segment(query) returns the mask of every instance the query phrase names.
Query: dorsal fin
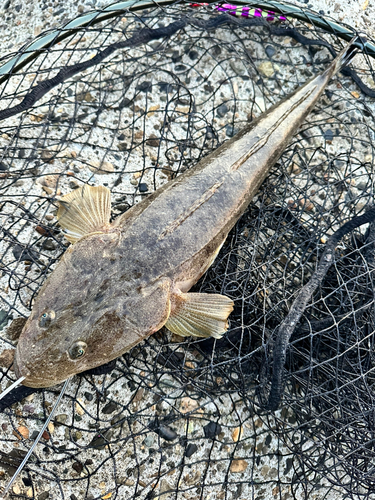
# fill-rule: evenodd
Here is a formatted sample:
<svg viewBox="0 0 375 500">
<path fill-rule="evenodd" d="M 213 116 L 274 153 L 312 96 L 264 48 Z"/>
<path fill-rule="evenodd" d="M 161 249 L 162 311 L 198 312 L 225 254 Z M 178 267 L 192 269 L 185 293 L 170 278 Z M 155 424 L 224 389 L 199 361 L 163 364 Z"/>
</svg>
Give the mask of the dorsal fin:
<svg viewBox="0 0 375 500">
<path fill-rule="evenodd" d="M 60 225 L 63 229 L 66 237 L 71 243 L 74 243 L 86 235 L 95 232 L 105 231 L 109 224 L 111 208 L 111 194 L 109 189 L 103 186 L 94 186 L 85 185 L 63 196 L 59 200 L 59 208 L 57 214 L 57 218 Z"/>
</svg>

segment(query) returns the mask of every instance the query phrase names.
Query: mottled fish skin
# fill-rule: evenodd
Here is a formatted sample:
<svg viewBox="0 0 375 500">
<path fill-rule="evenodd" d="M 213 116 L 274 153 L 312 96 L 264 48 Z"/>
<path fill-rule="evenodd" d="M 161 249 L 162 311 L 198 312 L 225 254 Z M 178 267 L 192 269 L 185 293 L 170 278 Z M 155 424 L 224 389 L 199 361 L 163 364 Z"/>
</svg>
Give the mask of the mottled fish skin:
<svg viewBox="0 0 375 500">
<path fill-rule="evenodd" d="M 264 179 L 319 98 L 331 77 L 339 70 L 342 54 L 326 70 L 256 119 L 235 136 L 178 178 L 169 182 L 100 231 L 83 237 L 67 250 L 54 271 L 42 287 L 34 303 L 32 312 L 20 337 L 15 356 L 15 369 L 17 376 L 27 376 L 22 384 L 32 387 L 47 387 L 57 384 L 72 375 L 106 363 L 127 351 L 143 339 L 160 329 L 179 306 L 180 291 L 187 292 L 210 266 L 230 230 L 243 213 Z M 85 353 L 81 358 L 71 360 L 70 353 L 80 345 L 86 344 Z M 46 327 L 40 328 L 41 316 L 53 310 L 53 321 Z"/>
</svg>

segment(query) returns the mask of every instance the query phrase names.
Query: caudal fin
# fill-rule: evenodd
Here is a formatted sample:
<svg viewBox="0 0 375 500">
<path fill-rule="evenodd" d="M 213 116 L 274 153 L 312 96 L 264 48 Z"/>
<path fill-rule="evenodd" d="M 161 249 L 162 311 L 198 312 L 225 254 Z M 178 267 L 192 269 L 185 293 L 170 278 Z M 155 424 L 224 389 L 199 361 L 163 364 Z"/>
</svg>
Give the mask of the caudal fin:
<svg viewBox="0 0 375 500">
<path fill-rule="evenodd" d="M 339 53 L 333 62 L 331 67 L 328 69 L 332 71 L 332 76 L 334 75 L 347 65 L 348 65 L 353 58 L 359 51 L 363 49 L 363 47 L 367 41 L 365 36 L 361 35 L 361 36 L 357 35 L 351 39 L 347 46 Z"/>
</svg>

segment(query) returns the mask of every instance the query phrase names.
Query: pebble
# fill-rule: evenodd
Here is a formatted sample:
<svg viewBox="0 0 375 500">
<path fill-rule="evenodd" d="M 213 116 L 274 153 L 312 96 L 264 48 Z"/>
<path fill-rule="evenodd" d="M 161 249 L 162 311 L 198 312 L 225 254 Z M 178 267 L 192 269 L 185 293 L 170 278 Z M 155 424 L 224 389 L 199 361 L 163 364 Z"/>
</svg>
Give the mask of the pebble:
<svg viewBox="0 0 375 500">
<path fill-rule="evenodd" d="M 95 100 L 95 99 L 90 92 L 83 92 L 76 94 L 76 100 L 79 102 L 85 101 L 87 102 L 91 102 Z"/>
<path fill-rule="evenodd" d="M 177 73 L 181 73 L 185 71 L 186 71 L 187 67 L 183 64 L 177 64 L 174 69 L 175 72 Z"/>
<path fill-rule="evenodd" d="M 265 48 L 265 51 L 268 57 L 272 57 L 276 52 L 275 48 L 273 46 L 269 45 L 268 44 Z"/>
<path fill-rule="evenodd" d="M 237 441 L 241 438 L 243 430 L 241 426 L 239 426 L 234 429 L 232 433 L 232 438 L 234 442 L 239 442 Z"/>
<path fill-rule="evenodd" d="M 329 129 L 324 132 L 324 137 L 325 139 L 329 144 L 332 143 L 332 142 L 334 135 L 333 131 L 330 129 Z"/>
<path fill-rule="evenodd" d="M 55 416 L 55 423 L 58 424 L 65 424 L 67 420 L 68 416 L 67 414 L 59 414 Z"/>
<path fill-rule="evenodd" d="M 98 450 L 103 450 L 108 443 L 108 441 L 106 438 L 108 431 L 107 432 L 103 434 L 105 435 L 99 433 L 99 434 L 96 435 L 89 444 L 88 446 Z"/>
<path fill-rule="evenodd" d="M 111 173 L 115 171 L 113 164 L 107 161 L 91 160 L 91 163 L 88 164 L 89 169 L 96 174 L 101 175 Z"/>
<path fill-rule="evenodd" d="M 138 185 L 139 190 L 141 193 L 149 191 L 148 190 L 148 185 L 145 183 L 139 183 L 139 187 Z"/>
<path fill-rule="evenodd" d="M 38 500 L 47 500 L 49 497 L 49 493 L 48 491 L 44 491 L 46 492 L 42 492 L 38 497 Z"/>
<path fill-rule="evenodd" d="M 185 397 L 181 399 L 180 408 L 181 413 L 185 414 L 188 413 L 193 412 L 197 409 L 199 405 L 197 401 L 189 397 Z"/>
<path fill-rule="evenodd" d="M 153 436 L 149 435 L 147 435 L 143 442 L 145 446 L 150 447 L 154 444 L 154 440 Z"/>
<path fill-rule="evenodd" d="M 50 438 L 50 436 L 47 430 L 45 430 L 42 435 L 43 439 L 45 439 L 47 442 Z"/>
<path fill-rule="evenodd" d="M 211 439 L 220 434 L 222 429 L 220 424 L 219 424 L 215 422 L 209 422 L 208 424 L 203 427 L 205 437 Z"/>
<path fill-rule="evenodd" d="M 275 71 L 276 71 L 280 68 L 278 66 L 273 64 L 269 61 L 265 61 L 258 65 L 258 71 L 263 75 L 267 77 L 270 77 L 274 75 Z"/>
<path fill-rule="evenodd" d="M 74 180 L 70 180 L 72 181 L 69 181 L 69 188 L 73 190 L 76 189 L 78 189 L 80 186 L 78 182 Z"/>
<path fill-rule="evenodd" d="M 90 402 L 91 401 L 94 399 L 94 395 L 88 392 L 85 392 L 84 395 L 86 400 Z"/>
<path fill-rule="evenodd" d="M 47 193 L 48 195 L 52 195 L 54 192 L 55 191 L 51 188 L 47 186 L 42 186 L 43 191 Z"/>
<path fill-rule="evenodd" d="M 217 108 L 216 112 L 218 117 L 222 118 L 223 117 L 227 114 L 229 110 L 228 106 L 224 103 Z"/>
<path fill-rule="evenodd" d="M 59 178 L 58 175 L 47 175 L 40 177 L 37 181 L 37 183 L 43 185 L 41 186 L 46 186 L 51 188 L 56 189 Z"/>
<path fill-rule="evenodd" d="M 79 462 L 75 462 L 72 464 L 72 468 L 79 474 L 83 471 L 83 464 Z"/>
<path fill-rule="evenodd" d="M 151 92 L 152 90 L 152 82 L 150 81 L 146 81 L 142 82 L 136 86 L 136 90 L 138 90 L 142 92 Z"/>
<path fill-rule="evenodd" d="M 233 459 L 230 466 L 230 472 L 235 473 L 241 473 L 245 471 L 246 470 L 248 466 L 248 462 L 242 459 Z"/>
<path fill-rule="evenodd" d="M 185 450 L 184 456 L 188 458 L 192 456 L 198 449 L 197 445 L 192 443 L 189 443 Z"/>
<path fill-rule="evenodd" d="M 23 411 L 31 414 L 35 412 L 35 407 L 33 405 L 29 404 L 25 404 L 23 407 Z"/>
<path fill-rule="evenodd" d="M 6 326 L 9 320 L 9 317 L 7 311 L 3 310 L 0 310 L 0 332 Z"/>
<path fill-rule="evenodd" d="M 17 428 L 17 431 L 14 431 L 13 434 L 19 439 L 28 439 L 30 434 L 29 431 L 29 429 L 25 426 L 22 425 Z"/>
<path fill-rule="evenodd" d="M 184 482 L 188 485 L 195 485 L 199 483 L 200 483 L 201 475 L 201 471 L 197 470 L 194 474 L 188 474 L 184 476 Z"/>
<path fill-rule="evenodd" d="M 358 190 L 360 190 L 364 191 L 368 189 L 369 185 L 368 181 L 362 180 L 361 180 L 357 182 L 356 186 Z"/>
<path fill-rule="evenodd" d="M 44 163 L 53 163 L 56 153 L 54 151 L 44 150 L 41 153 L 41 158 Z"/>
<path fill-rule="evenodd" d="M 75 409 L 76 413 L 80 416 L 84 415 L 85 411 L 84 408 L 84 404 L 81 398 L 78 398 L 77 402 L 75 404 Z"/>
<path fill-rule="evenodd" d="M 48 238 L 43 242 L 42 247 L 44 250 L 48 250 L 50 251 L 55 250 L 57 246 L 55 242 L 50 238 Z"/>
<path fill-rule="evenodd" d="M 124 98 L 119 105 L 119 109 L 121 109 L 125 107 L 129 107 L 133 102 L 132 100 L 128 98 Z"/>
<path fill-rule="evenodd" d="M 160 109 L 160 104 L 155 105 L 151 106 L 150 105 L 149 111 L 147 113 L 147 117 L 153 116 L 154 115 L 156 110 Z"/>
<path fill-rule="evenodd" d="M 55 16 L 58 16 L 62 14 L 65 10 L 65 8 L 61 8 L 53 12 L 54 17 Z"/>
<path fill-rule="evenodd" d="M 32 440 L 36 440 L 37 436 L 38 438 L 39 432 L 36 430 L 34 430 L 31 435 L 30 438 Z"/>
<path fill-rule="evenodd" d="M 173 333 L 170 341 L 173 343 L 183 343 L 185 340 L 186 339 L 182 336 L 178 335 L 174 333 Z"/>
<path fill-rule="evenodd" d="M 16 484 L 15 484 L 12 489 L 13 491 L 16 495 L 20 495 L 21 491 L 20 487 Z"/>
<path fill-rule="evenodd" d="M 138 389 L 132 400 L 134 402 L 138 402 L 143 400 L 144 399 L 144 395 L 145 391 L 144 388 L 139 388 L 141 389 Z"/>
<path fill-rule="evenodd" d="M 160 424 L 159 426 L 153 429 L 160 437 L 168 441 L 172 441 L 176 439 L 179 435 L 172 429 L 170 427 L 163 424 Z"/>
<path fill-rule="evenodd" d="M 29 478 L 25 477 L 24 478 L 23 476 L 22 481 L 26 487 L 28 487 L 32 486 L 32 482 Z"/>
<path fill-rule="evenodd" d="M 81 431 L 76 431 L 73 436 L 74 441 L 77 441 L 81 439 L 83 434 L 82 433 Z"/>
<path fill-rule="evenodd" d="M 146 140 L 146 144 L 151 147 L 157 147 L 159 146 L 160 138 L 159 138 L 154 134 L 150 134 L 149 138 Z M 142 135 L 143 137 L 143 134 Z"/>
<path fill-rule="evenodd" d="M 126 151 L 128 148 L 128 144 L 125 142 L 122 142 L 118 143 L 118 150 L 121 151 Z"/>
<path fill-rule="evenodd" d="M 246 75 L 247 71 L 246 67 L 243 62 L 236 60 L 230 60 L 229 64 L 232 69 L 238 76 L 242 76 Z"/>
<path fill-rule="evenodd" d="M 311 200 L 307 198 L 303 198 L 299 200 L 299 204 L 303 209 L 304 210 L 311 211 L 314 209 L 314 205 L 311 201 Z"/>
<path fill-rule="evenodd" d="M 36 232 L 37 232 L 43 236 L 47 236 L 48 235 L 48 231 L 43 227 L 39 225 L 38 224 L 35 228 Z"/>
<path fill-rule="evenodd" d="M 5 171 L 9 170 L 9 166 L 3 162 L 1 160 L 0 165 L 0 171 Z"/>
<path fill-rule="evenodd" d="M 188 53 L 188 57 L 192 60 L 193 60 L 193 61 L 197 59 L 199 55 L 197 51 L 193 50 L 192 50 Z"/>
<path fill-rule="evenodd" d="M 171 58 L 174 63 L 179 62 L 182 60 L 182 55 L 178 52 L 180 51 L 174 50 L 176 51 L 173 51 Z"/>
<path fill-rule="evenodd" d="M 288 172 L 297 175 L 301 172 L 301 168 L 295 163 L 292 163 L 288 168 Z"/>
<path fill-rule="evenodd" d="M 28 260 L 33 261 L 35 257 L 33 253 L 29 249 L 25 248 L 20 245 L 17 244 L 13 247 L 12 252 L 16 260 L 21 260 L 23 261 Z"/>
<path fill-rule="evenodd" d="M 116 210 L 117 210 L 122 213 L 126 211 L 130 208 L 130 205 L 126 203 L 121 203 L 115 206 Z"/>
<path fill-rule="evenodd" d="M 175 490 L 174 489 L 165 479 L 162 479 L 160 482 L 159 497 L 163 498 L 164 496 L 167 492 L 171 493 Z M 166 494 L 166 497 L 169 497 L 169 495 L 167 496 Z"/>
<path fill-rule="evenodd" d="M 111 401 L 107 404 L 106 404 L 102 410 L 102 413 L 105 414 L 110 414 L 114 412 L 117 408 L 117 404 L 116 403 Z"/>
<path fill-rule="evenodd" d="M 232 138 L 238 131 L 239 130 L 231 125 L 227 125 L 226 128 L 226 133 L 227 137 Z"/>
</svg>

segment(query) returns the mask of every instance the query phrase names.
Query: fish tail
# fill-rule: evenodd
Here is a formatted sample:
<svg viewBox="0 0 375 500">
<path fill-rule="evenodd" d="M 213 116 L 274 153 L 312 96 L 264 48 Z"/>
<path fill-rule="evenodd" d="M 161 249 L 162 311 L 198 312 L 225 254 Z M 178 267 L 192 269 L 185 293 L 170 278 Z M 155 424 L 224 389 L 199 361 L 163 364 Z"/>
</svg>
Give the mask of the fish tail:
<svg viewBox="0 0 375 500">
<path fill-rule="evenodd" d="M 356 54 L 361 50 L 362 50 L 367 41 L 365 35 L 357 35 L 352 38 L 348 44 L 337 56 L 333 62 L 331 66 L 327 71 L 331 73 L 330 77 L 338 73 L 343 67 L 347 66 Z"/>
</svg>

